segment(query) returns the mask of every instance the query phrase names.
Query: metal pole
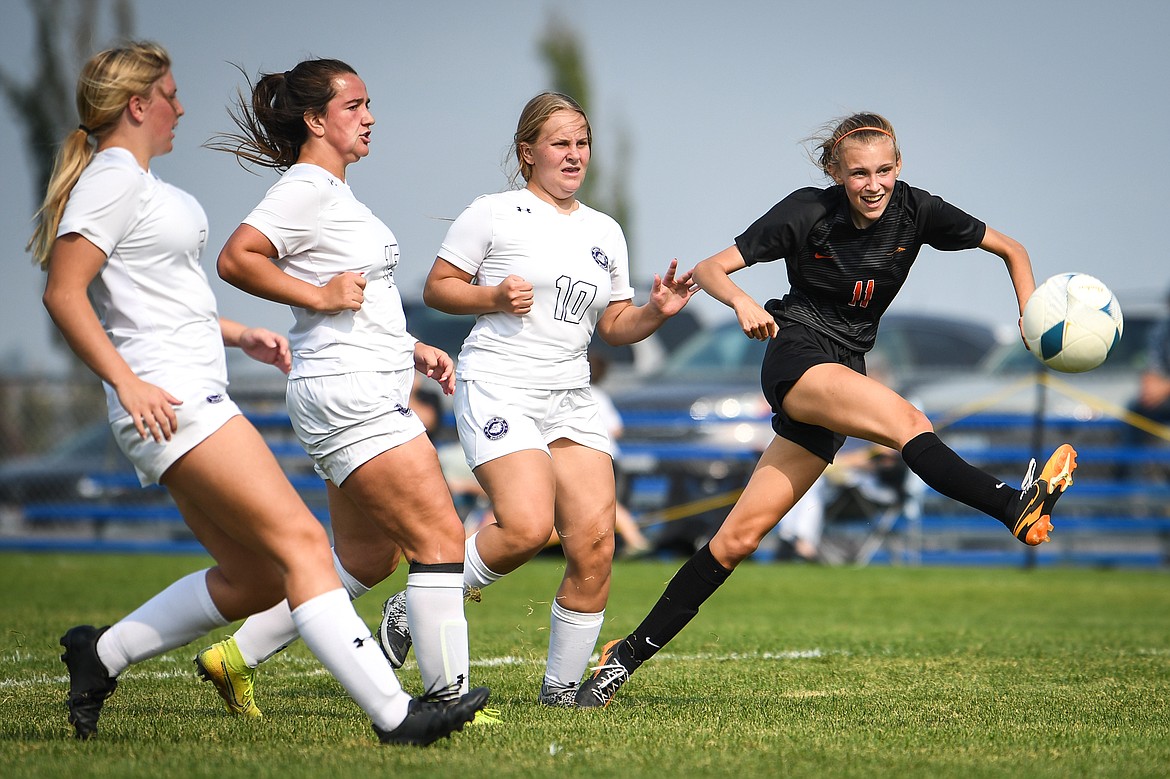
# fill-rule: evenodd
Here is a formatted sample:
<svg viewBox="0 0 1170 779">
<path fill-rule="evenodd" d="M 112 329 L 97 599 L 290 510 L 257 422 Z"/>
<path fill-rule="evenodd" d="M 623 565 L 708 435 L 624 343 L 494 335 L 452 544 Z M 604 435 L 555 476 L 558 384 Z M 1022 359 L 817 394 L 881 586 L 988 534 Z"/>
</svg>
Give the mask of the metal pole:
<svg viewBox="0 0 1170 779">
<path fill-rule="evenodd" d="M 1034 453 L 1039 453 L 1040 458 L 1044 456 L 1044 435 L 1046 408 L 1047 382 L 1046 368 L 1037 361 L 1036 370 L 1036 390 L 1031 441 L 1031 448 Z M 1030 570 L 1036 568 L 1037 547 L 1027 546 L 1025 551 L 1024 568 Z"/>
</svg>

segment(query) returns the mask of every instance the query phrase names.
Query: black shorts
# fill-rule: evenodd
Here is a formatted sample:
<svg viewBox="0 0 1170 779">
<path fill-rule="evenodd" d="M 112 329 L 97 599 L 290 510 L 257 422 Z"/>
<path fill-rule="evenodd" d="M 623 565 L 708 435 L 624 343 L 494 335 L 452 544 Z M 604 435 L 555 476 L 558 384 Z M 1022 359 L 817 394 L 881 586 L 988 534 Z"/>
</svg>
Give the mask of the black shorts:
<svg viewBox="0 0 1170 779">
<path fill-rule="evenodd" d="M 792 419 L 782 410 L 782 402 L 787 393 L 809 368 L 826 363 L 838 363 L 866 375 L 864 354 L 839 343 L 801 323 L 781 320 L 778 334 L 768 344 L 760 372 L 763 392 L 773 411 L 772 426 L 776 434 L 799 445 L 830 464 L 845 441 L 846 436 L 820 426 L 803 423 Z"/>
</svg>

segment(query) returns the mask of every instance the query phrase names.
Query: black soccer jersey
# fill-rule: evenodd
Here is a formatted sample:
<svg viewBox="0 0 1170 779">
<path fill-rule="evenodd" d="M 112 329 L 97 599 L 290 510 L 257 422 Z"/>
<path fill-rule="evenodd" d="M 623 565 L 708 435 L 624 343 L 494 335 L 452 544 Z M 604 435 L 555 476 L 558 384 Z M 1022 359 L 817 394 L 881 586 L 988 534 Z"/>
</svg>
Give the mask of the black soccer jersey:
<svg viewBox="0 0 1170 779">
<path fill-rule="evenodd" d="M 985 224 L 930 193 L 897 180 L 885 211 L 876 222 L 863 230 L 854 227 L 843 187 L 805 188 L 791 193 L 734 240 L 747 265 L 784 258 L 791 289 L 782 301 L 770 300 L 765 308 L 779 319 L 799 321 L 851 348 L 866 352 L 873 346 L 880 319 L 903 284 L 923 244 L 947 251 L 975 248 L 982 242 L 986 229 Z"/>
</svg>

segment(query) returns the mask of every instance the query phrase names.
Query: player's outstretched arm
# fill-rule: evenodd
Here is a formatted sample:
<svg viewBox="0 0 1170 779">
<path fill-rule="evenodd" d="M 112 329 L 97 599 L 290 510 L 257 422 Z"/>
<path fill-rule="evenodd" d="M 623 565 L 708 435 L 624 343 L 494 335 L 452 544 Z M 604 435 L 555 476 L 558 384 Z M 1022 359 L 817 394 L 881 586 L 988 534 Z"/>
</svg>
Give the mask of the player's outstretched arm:
<svg viewBox="0 0 1170 779">
<path fill-rule="evenodd" d="M 697 264 L 693 272 L 694 278 L 699 287 L 716 299 L 733 309 L 745 335 L 756 340 L 766 340 L 776 335 L 778 327 L 773 317 L 749 295 L 730 279 L 730 274 L 744 268 L 746 264 L 737 246 L 733 245 Z"/>
</svg>

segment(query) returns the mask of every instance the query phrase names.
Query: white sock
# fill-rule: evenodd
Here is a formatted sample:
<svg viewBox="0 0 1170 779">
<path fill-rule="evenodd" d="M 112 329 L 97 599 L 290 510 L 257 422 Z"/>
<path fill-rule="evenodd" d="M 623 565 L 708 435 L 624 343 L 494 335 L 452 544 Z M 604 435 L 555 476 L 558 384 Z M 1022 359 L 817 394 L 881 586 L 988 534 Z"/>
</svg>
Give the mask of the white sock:
<svg viewBox="0 0 1170 779">
<path fill-rule="evenodd" d="M 443 697 L 455 698 L 469 691 L 468 675 L 469 659 L 467 624 L 464 613 L 462 572 L 444 573 L 426 571 L 412 572 L 407 576 L 406 605 L 410 632 L 423 685 L 425 692 L 445 691 Z"/>
<path fill-rule="evenodd" d="M 355 600 L 370 591 L 371 588 L 366 586 L 350 574 L 345 568 L 337 555 L 334 549 L 332 553 L 335 570 L 338 574 L 342 584 L 345 588 L 351 600 Z"/>
<path fill-rule="evenodd" d="M 249 667 L 254 668 L 287 647 L 300 636 L 293 621 L 287 599 L 267 610 L 249 617 L 233 636 L 243 659 Z M 370 589 L 347 572 L 334 551 L 333 556 L 334 566 L 351 600 L 358 598 Z"/>
<path fill-rule="evenodd" d="M 602 628 L 604 611 L 597 613 L 581 613 L 566 609 L 554 602 L 551 609 L 549 648 L 548 658 L 543 684 L 552 689 L 576 687 L 581 681 Z"/>
<path fill-rule="evenodd" d="M 293 621 L 287 600 L 283 600 L 267 610 L 248 617 L 233 636 L 242 658 L 248 667 L 254 668 L 288 646 L 300 636 Z"/>
<path fill-rule="evenodd" d="M 499 574 L 489 569 L 480 556 L 477 549 L 475 540 L 478 536 L 478 532 L 469 536 L 465 543 L 464 583 L 474 588 L 483 588 L 503 578 L 503 574 Z"/>
<path fill-rule="evenodd" d="M 212 630 L 228 624 L 213 602 L 206 583 L 208 569 L 187 575 L 176 581 L 115 624 L 101 636 L 97 643 L 98 656 L 112 676 L 117 676 L 130 665 L 187 644 Z"/>
<path fill-rule="evenodd" d="M 393 730 L 405 719 L 410 696 L 404 692 L 367 625 L 356 615 L 345 589 L 339 588 L 309 599 L 291 612 L 299 633 L 308 647 L 380 729 Z"/>
</svg>

